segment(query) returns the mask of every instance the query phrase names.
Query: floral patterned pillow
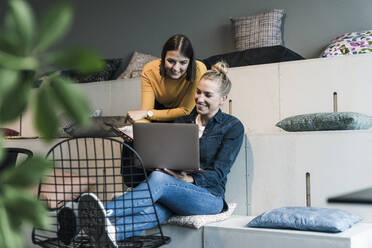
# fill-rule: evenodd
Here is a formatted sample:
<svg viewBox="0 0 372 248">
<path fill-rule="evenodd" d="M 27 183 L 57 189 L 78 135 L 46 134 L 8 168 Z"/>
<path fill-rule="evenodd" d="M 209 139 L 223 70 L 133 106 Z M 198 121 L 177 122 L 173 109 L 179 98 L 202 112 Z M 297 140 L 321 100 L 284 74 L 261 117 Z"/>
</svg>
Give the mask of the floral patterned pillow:
<svg viewBox="0 0 372 248">
<path fill-rule="evenodd" d="M 372 30 L 361 32 L 355 32 L 347 33 L 338 37 L 331 41 L 327 48 L 323 52 L 320 57 L 328 57 L 344 55 L 354 55 L 359 54 L 372 53 Z"/>
<path fill-rule="evenodd" d="M 172 217 L 168 219 L 167 224 L 173 224 L 198 229 L 206 224 L 214 222 L 216 222 L 224 220 L 230 217 L 235 209 L 237 205 L 236 203 L 230 203 L 229 202 L 227 211 L 225 211 L 215 215 L 202 215 L 180 216 L 172 216 Z"/>
</svg>

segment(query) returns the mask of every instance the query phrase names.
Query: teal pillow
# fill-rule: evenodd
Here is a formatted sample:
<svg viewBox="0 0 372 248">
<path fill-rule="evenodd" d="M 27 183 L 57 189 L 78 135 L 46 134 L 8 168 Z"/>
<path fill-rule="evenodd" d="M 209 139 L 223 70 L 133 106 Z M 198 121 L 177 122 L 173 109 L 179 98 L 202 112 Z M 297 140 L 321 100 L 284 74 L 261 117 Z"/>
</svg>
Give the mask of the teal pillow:
<svg viewBox="0 0 372 248">
<path fill-rule="evenodd" d="M 247 226 L 250 227 L 266 228 L 285 229 L 291 229 L 307 231 L 314 231 L 335 233 L 344 231 L 350 228 L 354 224 L 362 220 L 359 216 L 355 215 L 350 212 L 338 209 L 309 207 L 283 207 L 266 212 L 254 218 Z"/>
<path fill-rule="evenodd" d="M 292 116 L 284 119 L 277 123 L 276 126 L 281 128 L 286 131 L 294 132 L 301 131 L 313 131 L 336 130 L 350 130 L 369 129 L 372 125 L 372 117 L 360 113 L 352 112 L 327 112 L 323 113 L 316 113 Z"/>
</svg>

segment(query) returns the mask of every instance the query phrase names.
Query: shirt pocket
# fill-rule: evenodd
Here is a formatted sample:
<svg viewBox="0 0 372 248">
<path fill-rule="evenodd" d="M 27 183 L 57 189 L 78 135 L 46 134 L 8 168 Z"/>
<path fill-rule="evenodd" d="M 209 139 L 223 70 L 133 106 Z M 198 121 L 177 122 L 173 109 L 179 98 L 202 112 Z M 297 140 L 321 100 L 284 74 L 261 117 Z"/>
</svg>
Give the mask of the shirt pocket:
<svg viewBox="0 0 372 248">
<path fill-rule="evenodd" d="M 205 145 L 206 157 L 208 161 L 212 160 L 215 157 L 219 150 L 222 142 L 222 136 L 220 135 L 211 135 L 213 136 L 209 136 L 205 137 Z"/>
</svg>

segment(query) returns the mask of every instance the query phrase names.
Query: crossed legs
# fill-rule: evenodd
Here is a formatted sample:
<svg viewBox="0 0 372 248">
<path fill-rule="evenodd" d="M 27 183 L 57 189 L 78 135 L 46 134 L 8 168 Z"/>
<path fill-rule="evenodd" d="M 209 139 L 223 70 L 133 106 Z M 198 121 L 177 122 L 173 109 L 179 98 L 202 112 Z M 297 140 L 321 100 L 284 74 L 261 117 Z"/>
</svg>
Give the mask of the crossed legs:
<svg viewBox="0 0 372 248">
<path fill-rule="evenodd" d="M 79 201 L 79 215 L 81 224 L 84 230 L 91 238 L 95 242 L 100 242 L 111 243 L 106 247 L 116 247 L 116 242 L 132 236 L 136 236 L 140 235 L 149 229 L 157 225 L 156 215 L 160 223 L 165 222 L 172 214 L 183 215 L 216 214 L 222 211 L 223 205 L 223 198 L 212 195 L 208 190 L 190 183 L 182 181 L 162 172 L 154 171 L 149 177 L 148 182 L 144 181 L 131 191 L 124 194 L 103 205 L 97 197 L 91 193 L 83 194 Z M 101 214 L 96 211 L 91 211 L 93 205 L 101 210 Z M 93 226 L 102 224 L 107 228 L 101 229 Z M 153 201 L 156 204 L 153 206 L 148 188 L 150 188 Z M 81 204 L 86 201 L 91 203 L 87 204 Z M 108 227 L 106 226 L 114 226 L 114 228 Z"/>
</svg>

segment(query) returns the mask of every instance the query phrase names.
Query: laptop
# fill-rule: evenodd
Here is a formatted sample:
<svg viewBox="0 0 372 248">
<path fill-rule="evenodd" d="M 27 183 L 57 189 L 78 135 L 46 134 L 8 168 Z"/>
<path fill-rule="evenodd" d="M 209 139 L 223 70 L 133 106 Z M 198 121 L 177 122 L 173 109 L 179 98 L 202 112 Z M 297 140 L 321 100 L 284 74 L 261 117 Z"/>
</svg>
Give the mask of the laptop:
<svg viewBox="0 0 372 248">
<path fill-rule="evenodd" d="M 161 168 L 165 168 L 179 171 L 180 170 L 188 171 L 199 170 L 200 166 L 199 155 L 199 147 L 198 126 L 195 124 L 171 123 L 133 123 L 134 148 L 142 158 L 144 167 L 148 169 Z"/>
<path fill-rule="evenodd" d="M 104 124 L 111 128 L 112 132 L 116 135 L 123 138 L 126 143 L 131 143 L 133 142 L 133 138 L 129 136 L 118 128 L 119 127 L 116 127 L 110 123 L 105 122 Z M 129 123 L 128 125 L 130 125 Z"/>
</svg>

